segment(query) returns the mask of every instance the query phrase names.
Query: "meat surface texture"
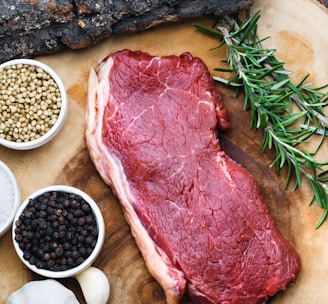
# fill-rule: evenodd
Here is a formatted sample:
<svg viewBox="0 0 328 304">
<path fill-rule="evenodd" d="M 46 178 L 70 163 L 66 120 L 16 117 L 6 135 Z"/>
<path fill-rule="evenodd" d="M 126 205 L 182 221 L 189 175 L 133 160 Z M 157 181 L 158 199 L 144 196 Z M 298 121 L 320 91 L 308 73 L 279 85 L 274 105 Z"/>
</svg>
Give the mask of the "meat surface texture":
<svg viewBox="0 0 328 304">
<path fill-rule="evenodd" d="M 163 288 L 169 304 L 179 303 L 184 293 L 188 292 L 195 303 L 264 303 L 268 297 L 285 288 L 295 278 L 301 267 L 299 257 L 295 250 L 281 235 L 260 195 L 256 184 L 251 174 L 234 161 L 220 149 L 217 133 L 217 126 L 224 130 L 230 127 L 228 116 L 206 66 L 201 60 L 186 53 L 179 56 L 152 56 L 146 53 L 123 50 L 110 55 L 101 62 L 97 69 L 90 71 L 88 104 L 86 118 L 87 128 L 86 139 L 91 158 L 104 181 L 111 186 L 123 208 L 125 216 L 150 272 Z"/>
</svg>

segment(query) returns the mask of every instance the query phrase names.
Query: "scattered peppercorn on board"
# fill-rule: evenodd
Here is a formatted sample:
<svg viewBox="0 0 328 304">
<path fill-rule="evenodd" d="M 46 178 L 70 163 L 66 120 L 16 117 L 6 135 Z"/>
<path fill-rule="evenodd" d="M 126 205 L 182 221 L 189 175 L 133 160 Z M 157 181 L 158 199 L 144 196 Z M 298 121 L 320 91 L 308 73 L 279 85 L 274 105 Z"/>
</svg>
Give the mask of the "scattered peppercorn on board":
<svg viewBox="0 0 328 304">
<path fill-rule="evenodd" d="M 110 38 L 91 48 L 78 51 L 66 51 L 54 55 L 34 58 L 47 64 L 55 70 L 64 82 L 69 100 L 68 116 L 64 126 L 57 136 L 45 146 L 29 151 L 17 151 L 0 147 L 0 159 L 9 166 L 17 178 L 21 191 L 22 200 L 39 188 L 54 184 L 64 184 L 77 187 L 89 194 L 98 204 L 103 213 L 106 226 L 106 234 L 104 248 L 94 265 L 104 271 L 112 285 L 109 303 L 121 304 L 142 303 L 162 304 L 166 303 L 162 289 L 151 276 L 148 271 L 124 219 L 120 205 L 108 186 L 106 186 L 97 173 L 89 157 L 85 142 L 85 109 L 89 69 L 96 66 L 108 53 L 125 48 L 145 51 L 155 55 L 179 54 L 186 51 L 203 59 L 211 71 L 225 58 L 224 49 L 209 50 L 217 45 L 216 40 L 201 33 L 192 27 L 190 23 L 195 22 L 210 26 L 213 22 L 207 16 L 197 19 L 156 27 L 141 33 L 126 34 Z M 273 304 L 326 303 L 328 293 L 326 286 L 328 246 L 326 240 L 328 232 L 328 221 L 318 231 L 313 228 L 323 212 L 317 205 L 308 206 L 311 196 L 310 188 L 305 181 L 300 189 L 295 192 L 284 189 L 285 173 L 278 177 L 269 166 L 274 157 L 268 153 L 262 154 L 261 149 L 262 132 L 255 133 L 249 129 L 250 114 L 243 110 L 243 97 L 235 98 L 234 90 L 218 85 L 232 122 L 231 130 L 220 133 L 220 146 L 233 158 L 247 168 L 256 178 L 266 202 L 279 228 L 300 254 L 303 267 L 295 282 L 286 289 L 268 301 Z M 278 50 L 277 57 L 286 63 L 286 68 L 295 72 L 292 78 L 300 81 L 306 74 L 311 73 L 310 79 L 318 86 L 328 83 L 328 59 L 325 54 L 328 47 L 327 33 L 328 23 L 328 10 L 316 0 L 298 1 L 265 1 L 255 0 L 252 8 L 253 12 L 261 10 L 258 32 L 260 37 L 272 37 L 263 44 Z M 42 278 L 31 272 L 21 263 L 15 252 L 10 231 L 0 238 L 0 304 L 4 304 L 9 294 L 21 287 L 26 282 Z M 73 290 L 81 303 L 85 303 L 77 281 L 73 279 L 59 280 Z M 325 151 L 318 156 L 327 161 L 328 146 L 325 142 Z M 192 303 L 186 296 L 181 304 Z"/>
</svg>

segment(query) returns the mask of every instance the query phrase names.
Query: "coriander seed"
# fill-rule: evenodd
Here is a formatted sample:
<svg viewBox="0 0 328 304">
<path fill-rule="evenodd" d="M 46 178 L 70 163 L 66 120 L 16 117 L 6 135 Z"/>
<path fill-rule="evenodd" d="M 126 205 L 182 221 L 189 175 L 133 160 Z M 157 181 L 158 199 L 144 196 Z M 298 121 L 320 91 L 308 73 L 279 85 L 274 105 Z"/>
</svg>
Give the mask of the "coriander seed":
<svg viewBox="0 0 328 304">
<path fill-rule="evenodd" d="M 27 142 L 32 141 L 46 134 L 56 122 L 59 116 L 62 101 L 60 91 L 58 85 L 46 71 L 39 67 L 27 64 L 14 64 L 0 68 L 0 137 L 7 140 L 15 142 Z M 19 123 L 23 120 L 26 122 L 25 127 L 21 128 Z M 38 128 L 33 128 L 30 126 L 35 126 L 35 121 L 38 121 Z"/>
</svg>

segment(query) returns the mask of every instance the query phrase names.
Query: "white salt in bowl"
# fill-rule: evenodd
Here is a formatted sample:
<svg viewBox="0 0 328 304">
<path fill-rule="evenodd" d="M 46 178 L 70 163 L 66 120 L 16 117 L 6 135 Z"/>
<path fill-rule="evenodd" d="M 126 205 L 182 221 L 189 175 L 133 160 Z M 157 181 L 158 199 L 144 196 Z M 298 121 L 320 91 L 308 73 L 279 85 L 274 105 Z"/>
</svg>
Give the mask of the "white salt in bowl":
<svg viewBox="0 0 328 304">
<path fill-rule="evenodd" d="M 97 204 L 88 194 L 77 188 L 64 185 L 53 185 L 41 189 L 28 196 L 28 197 L 22 204 L 16 213 L 12 227 L 12 236 L 14 247 L 21 261 L 31 270 L 36 273 L 45 277 L 54 278 L 60 278 L 73 277 L 82 272 L 92 265 L 99 255 L 103 246 L 105 235 L 105 228 L 103 216 Z M 22 221 L 21 215 L 23 214 L 24 210 L 30 203 L 30 199 L 35 199 L 46 193 L 50 193 L 52 192 L 63 193 L 76 195 L 82 198 L 91 208 L 91 210 L 97 225 L 98 234 L 96 243 L 92 251 L 81 264 L 77 265 L 72 268 L 64 270 L 51 270 L 47 267 L 41 268 L 35 264 L 31 264 L 30 261 L 25 258 L 24 253 L 26 250 L 20 246 L 17 240 L 17 235 L 22 233 L 17 233 L 18 222 Z M 56 242 L 58 247 L 62 245 L 64 242 L 57 238 L 55 239 L 51 236 L 49 242 Z M 47 212 L 47 215 L 54 214 L 58 214 L 56 208 L 51 212 Z M 64 247 L 62 257 L 66 257 L 67 250 Z M 66 225 L 66 233 L 71 227 Z M 39 246 L 39 249 L 43 249 L 46 247 Z M 43 250 L 42 254 L 47 254 L 47 252 Z M 38 232 L 43 229 L 37 228 Z M 36 211 L 30 214 L 36 214 Z M 91 234 L 85 234 L 86 237 Z M 31 238 L 31 243 L 34 243 Z M 63 213 L 59 214 L 63 216 Z M 46 222 L 49 222 L 47 218 Z M 71 242 L 73 244 L 73 239 Z"/>
<path fill-rule="evenodd" d="M 8 231 L 11 226 L 16 213 L 18 208 L 20 204 L 20 190 L 16 179 L 14 175 L 8 166 L 0 160 L 0 194 L 1 192 L 0 199 L 0 236 L 4 235 Z"/>
<path fill-rule="evenodd" d="M 62 81 L 55 71 L 45 64 L 36 60 L 28 59 L 16 59 L 5 62 L 0 65 L 0 144 L 9 148 L 17 150 L 30 150 L 41 146 L 45 144 L 55 137 L 63 125 L 67 115 L 68 108 L 68 104 L 66 91 Z M 38 68 L 36 72 L 26 72 L 27 67 Z M 53 96 L 53 87 L 60 91 L 56 98 Z M 57 111 L 55 107 L 60 108 L 59 113 L 54 113 Z M 25 70 L 20 69 L 23 65 Z M 39 93 L 40 88 L 44 91 Z M 50 79 L 45 79 L 46 75 Z M 60 103 L 60 107 L 56 106 Z"/>
</svg>

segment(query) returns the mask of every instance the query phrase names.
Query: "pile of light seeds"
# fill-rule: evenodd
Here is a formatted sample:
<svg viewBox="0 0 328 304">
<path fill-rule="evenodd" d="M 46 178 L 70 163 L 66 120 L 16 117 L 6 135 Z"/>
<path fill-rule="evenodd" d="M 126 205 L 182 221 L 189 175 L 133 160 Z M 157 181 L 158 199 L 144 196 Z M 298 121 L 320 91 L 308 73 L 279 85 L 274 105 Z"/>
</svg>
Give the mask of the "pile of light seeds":
<svg viewBox="0 0 328 304">
<path fill-rule="evenodd" d="M 53 78 L 41 68 L 36 66 L 24 64 L 17 64 L 8 66 L 0 69 L 0 138 L 15 142 L 25 142 L 32 141 L 42 136 L 48 132 L 58 119 L 61 107 L 61 97 L 59 88 Z"/>
</svg>

